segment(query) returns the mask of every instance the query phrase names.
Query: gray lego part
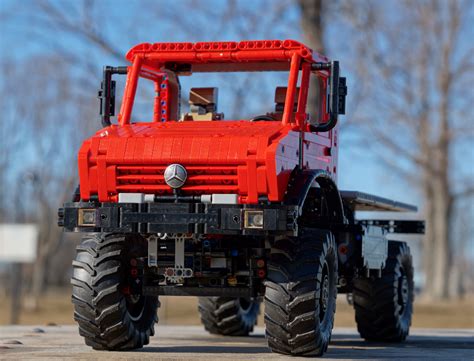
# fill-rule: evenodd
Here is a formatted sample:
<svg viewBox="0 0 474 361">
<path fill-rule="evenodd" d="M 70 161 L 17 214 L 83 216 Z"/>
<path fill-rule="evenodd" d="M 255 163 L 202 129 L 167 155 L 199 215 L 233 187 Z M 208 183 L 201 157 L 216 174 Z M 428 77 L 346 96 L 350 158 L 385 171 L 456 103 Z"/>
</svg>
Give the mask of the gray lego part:
<svg viewBox="0 0 474 361">
<path fill-rule="evenodd" d="M 204 203 L 211 203 L 212 201 L 212 195 L 201 195 L 201 202 Z"/>
<path fill-rule="evenodd" d="M 236 194 L 212 194 L 212 204 L 237 204 L 238 202 L 238 195 Z"/>
<path fill-rule="evenodd" d="M 226 258 L 222 257 L 212 257 L 210 261 L 210 267 L 213 268 L 226 268 L 227 266 L 227 262 Z"/>
<path fill-rule="evenodd" d="M 148 266 L 151 267 L 156 267 L 157 265 L 158 241 L 158 237 L 153 235 L 148 238 Z"/>
<path fill-rule="evenodd" d="M 384 268 L 385 264 L 388 254 L 388 241 L 384 234 L 383 228 L 371 226 L 366 228 L 365 234 L 362 238 L 362 254 L 364 265 L 368 270 L 380 270 Z"/>
<path fill-rule="evenodd" d="M 119 193 L 118 196 L 118 202 L 121 203 L 143 203 L 144 201 L 144 194 L 142 193 Z"/>
</svg>

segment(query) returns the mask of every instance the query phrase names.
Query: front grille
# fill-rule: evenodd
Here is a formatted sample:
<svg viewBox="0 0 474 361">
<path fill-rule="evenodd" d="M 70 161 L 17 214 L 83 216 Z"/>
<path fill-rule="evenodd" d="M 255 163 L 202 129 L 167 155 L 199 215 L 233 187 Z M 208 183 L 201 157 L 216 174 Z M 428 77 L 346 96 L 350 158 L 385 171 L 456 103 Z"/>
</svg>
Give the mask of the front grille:
<svg viewBox="0 0 474 361">
<path fill-rule="evenodd" d="M 237 168 L 232 166 L 188 166 L 186 169 L 188 174 L 188 178 L 185 184 L 181 189 L 185 192 L 190 194 L 197 193 L 238 193 L 238 183 Z M 164 172 L 167 166 L 117 166 L 116 172 L 117 176 L 117 181 L 116 188 L 118 192 L 137 192 L 159 194 L 166 194 L 172 192 L 171 188 L 164 182 Z"/>
</svg>

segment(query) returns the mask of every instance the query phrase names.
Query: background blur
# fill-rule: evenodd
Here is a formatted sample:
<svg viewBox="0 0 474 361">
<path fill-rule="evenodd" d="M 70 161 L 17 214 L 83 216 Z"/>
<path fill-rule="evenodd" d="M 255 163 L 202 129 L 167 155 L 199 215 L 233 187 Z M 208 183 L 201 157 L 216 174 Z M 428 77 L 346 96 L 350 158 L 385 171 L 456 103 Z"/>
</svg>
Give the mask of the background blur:
<svg viewBox="0 0 474 361">
<path fill-rule="evenodd" d="M 74 250 L 79 240 L 75 235 L 63 234 L 56 224 L 57 207 L 70 198 L 77 183 L 76 155 L 81 142 L 100 128 L 97 95 L 103 65 L 125 65 L 125 51 L 139 42 L 156 42 L 267 39 L 296 39 L 340 62 L 349 87 L 346 116 L 341 117 L 341 133 L 339 185 L 341 189 L 358 190 L 418 205 L 421 212 L 411 217 L 428 221 L 426 237 L 413 237 L 408 240 L 415 255 L 418 295 L 413 326 L 424 327 L 474 327 L 474 146 L 474 117 L 472 107 L 474 100 L 474 1 L 437 0 L 373 1 L 276 0 L 180 1 L 44 0 L 28 1 L 0 0 L 0 224 L 34 224 L 38 232 L 34 261 L 19 263 L 0 258 L 0 324 L 15 322 L 34 324 L 73 323 L 69 281 Z M 230 119 L 265 113 L 274 89 L 265 77 L 256 82 L 250 73 L 230 82 L 213 76 L 213 85 L 227 90 L 228 95 L 220 98 L 220 109 Z M 160 314 L 163 323 L 198 323 L 195 299 L 165 299 Z M 352 311 L 341 296 L 335 325 L 354 325 Z M 2 242 L 25 248 L 23 237 L 13 238 L 0 229 Z M 9 305 L 14 294 L 23 296 L 13 309 Z"/>
</svg>

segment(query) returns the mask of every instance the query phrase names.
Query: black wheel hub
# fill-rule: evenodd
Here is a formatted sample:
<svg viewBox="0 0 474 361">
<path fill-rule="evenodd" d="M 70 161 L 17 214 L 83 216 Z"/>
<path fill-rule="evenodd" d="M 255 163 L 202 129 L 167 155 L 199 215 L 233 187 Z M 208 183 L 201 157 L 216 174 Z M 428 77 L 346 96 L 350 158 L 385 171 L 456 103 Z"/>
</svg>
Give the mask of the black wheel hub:
<svg viewBox="0 0 474 361">
<path fill-rule="evenodd" d="M 321 291 L 319 299 L 319 304 L 320 308 L 319 317 L 321 322 L 322 322 L 324 318 L 327 311 L 329 302 L 330 284 L 329 276 L 328 272 L 327 265 L 324 266 L 321 284 Z"/>
<path fill-rule="evenodd" d="M 398 302 L 401 307 L 401 310 L 400 312 L 401 314 L 409 301 L 409 285 L 407 277 L 404 273 L 399 279 L 398 292 L 399 290 L 398 298 Z"/>
</svg>

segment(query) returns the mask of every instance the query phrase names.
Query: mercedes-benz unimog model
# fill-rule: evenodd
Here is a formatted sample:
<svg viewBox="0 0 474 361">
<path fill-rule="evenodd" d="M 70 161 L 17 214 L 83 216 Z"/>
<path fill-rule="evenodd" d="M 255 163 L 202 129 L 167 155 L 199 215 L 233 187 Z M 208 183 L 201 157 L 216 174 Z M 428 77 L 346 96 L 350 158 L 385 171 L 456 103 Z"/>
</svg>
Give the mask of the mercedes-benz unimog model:
<svg viewBox="0 0 474 361">
<path fill-rule="evenodd" d="M 105 67 L 99 95 L 102 129 L 83 143 L 78 153 L 79 187 L 72 200 L 59 210 L 59 224 L 67 231 L 84 233 L 83 242 L 78 246 L 72 274 L 74 317 L 86 344 L 98 350 L 127 350 L 143 347 L 154 333 L 160 296 L 198 296 L 201 321 L 209 333 L 230 336 L 246 336 L 252 331 L 263 303 L 267 341 L 271 351 L 291 355 L 321 355 L 327 350 L 331 336 L 338 293 L 351 293 L 360 336 L 368 340 L 399 342 L 407 337 L 411 321 L 414 292 L 412 257 L 407 243 L 389 240 L 391 233 L 422 233 L 423 223 L 418 221 L 356 220 L 356 211 L 416 211 L 413 206 L 355 191 L 342 191 L 337 187 L 339 137 L 337 119 L 345 110 L 346 81 L 339 73 L 339 65 L 296 41 L 265 40 L 261 41 L 139 44 L 127 53 L 128 66 Z M 286 82 L 274 88 L 274 103 L 264 112 L 248 118 L 227 119 L 218 110 L 218 89 L 213 87 L 193 87 L 184 95 L 180 85 L 195 75 L 207 77 L 238 72 L 276 72 L 287 75 Z M 149 118 L 136 116 L 140 84 L 152 85 Z M 115 121 L 116 80 L 119 75 L 126 76 L 120 111 Z M 316 98 L 310 94 L 318 94 L 318 104 L 308 104 Z"/>
</svg>

